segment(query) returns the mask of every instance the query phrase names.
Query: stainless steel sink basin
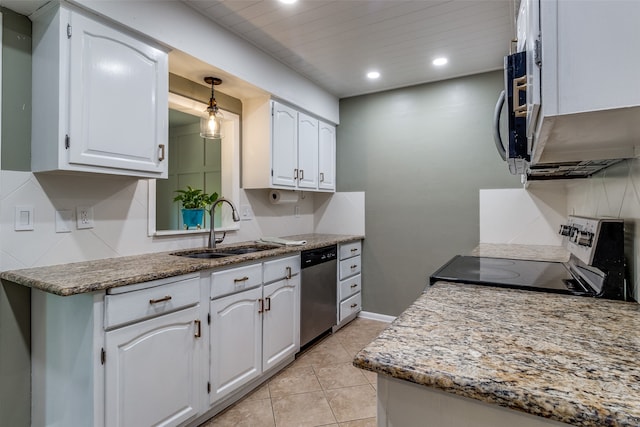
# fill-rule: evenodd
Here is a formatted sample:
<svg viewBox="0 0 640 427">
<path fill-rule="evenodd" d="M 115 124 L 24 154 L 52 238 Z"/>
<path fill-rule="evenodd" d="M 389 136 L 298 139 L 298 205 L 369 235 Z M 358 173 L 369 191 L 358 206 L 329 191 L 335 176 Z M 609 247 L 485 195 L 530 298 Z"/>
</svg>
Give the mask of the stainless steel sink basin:
<svg viewBox="0 0 640 427">
<path fill-rule="evenodd" d="M 190 250 L 173 253 L 170 255 L 178 256 L 201 259 L 212 259 L 258 252 L 273 249 L 280 247 L 276 245 L 254 245 L 250 246 L 212 249 Z"/>
</svg>

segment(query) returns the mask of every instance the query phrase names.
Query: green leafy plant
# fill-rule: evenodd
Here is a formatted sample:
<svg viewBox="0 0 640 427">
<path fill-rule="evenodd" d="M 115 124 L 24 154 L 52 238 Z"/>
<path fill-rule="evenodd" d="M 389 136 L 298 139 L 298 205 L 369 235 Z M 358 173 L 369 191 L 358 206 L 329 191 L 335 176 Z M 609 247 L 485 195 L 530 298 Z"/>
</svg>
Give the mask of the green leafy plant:
<svg viewBox="0 0 640 427">
<path fill-rule="evenodd" d="M 175 190 L 179 194 L 173 198 L 173 202 L 181 202 L 184 209 L 208 209 L 213 202 L 218 199 L 218 193 L 216 192 L 208 194 L 199 189 L 195 189 L 187 185 L 187 189 Z"/>
</svg>

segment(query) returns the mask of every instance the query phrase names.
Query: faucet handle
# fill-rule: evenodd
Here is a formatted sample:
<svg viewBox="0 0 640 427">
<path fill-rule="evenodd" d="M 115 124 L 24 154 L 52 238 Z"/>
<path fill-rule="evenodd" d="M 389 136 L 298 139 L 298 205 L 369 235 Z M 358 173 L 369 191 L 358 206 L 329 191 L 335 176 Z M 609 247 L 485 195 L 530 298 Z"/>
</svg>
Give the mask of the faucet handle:
<svg viewBox="0 0 640 427">
<path fill-rule="evenodd" d="M 226 231 L 223 231 L 223 233 L 222 237 L 219 238 L 215 237 L 215 233 L 214 235 L 216 245 L 217 244 L 222 243 L 224 239 L 226 236 Z"/>
</svg>

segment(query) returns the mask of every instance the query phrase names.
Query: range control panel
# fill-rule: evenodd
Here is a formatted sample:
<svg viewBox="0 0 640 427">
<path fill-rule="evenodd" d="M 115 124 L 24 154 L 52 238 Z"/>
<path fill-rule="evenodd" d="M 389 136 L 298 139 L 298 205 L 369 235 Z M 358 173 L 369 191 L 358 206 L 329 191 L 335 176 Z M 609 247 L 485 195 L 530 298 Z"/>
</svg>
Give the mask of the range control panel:
<svg viewBox="0 0 640 427">
<path fill-rule="evenodd" d="M 573 216 L 569 216 L 567 224 L 561 226 L 559 232 L 564 238 L 565 247 L 580 260 L 589 265 L 593 265 L 594 257 L 598 243 L 603 239 L 608 239 L 608 233 L 603 237 L 603 230 L 608 229 L 607 225 L 615 223 L 622 225 L 623 219 L 596 218 Z"/>
</svg>

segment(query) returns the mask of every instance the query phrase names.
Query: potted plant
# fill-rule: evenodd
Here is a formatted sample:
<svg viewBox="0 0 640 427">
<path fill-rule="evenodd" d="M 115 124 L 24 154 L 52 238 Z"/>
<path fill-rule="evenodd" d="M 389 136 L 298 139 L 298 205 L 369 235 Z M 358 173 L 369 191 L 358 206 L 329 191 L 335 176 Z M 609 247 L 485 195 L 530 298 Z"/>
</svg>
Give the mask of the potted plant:
<svg viewBox="0 0 640 427">
<path fill-rule="evenodd" d="M 217 192 L 210 194 L 205 193 L 199 189 L 195 189 L 188 185 L 186 189 L 176 190 L 179 194 L 173 198 L 173 202 L 181 202 L 182 206 L 182 215 L 184 227 L 186 229 L 193 227 L 199 229 L 204 227 L 204 212 L 209 209 L 210 205 L 219 198 Z"/>
</svg>

